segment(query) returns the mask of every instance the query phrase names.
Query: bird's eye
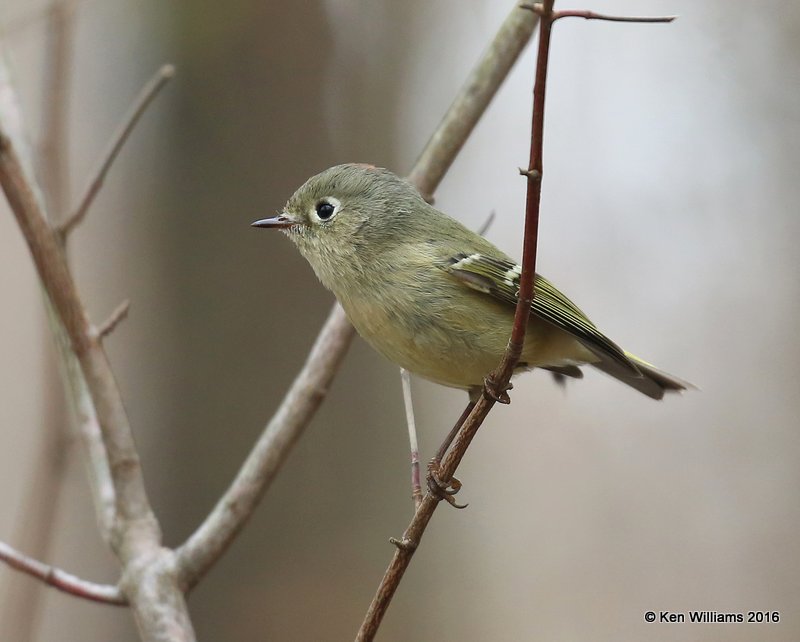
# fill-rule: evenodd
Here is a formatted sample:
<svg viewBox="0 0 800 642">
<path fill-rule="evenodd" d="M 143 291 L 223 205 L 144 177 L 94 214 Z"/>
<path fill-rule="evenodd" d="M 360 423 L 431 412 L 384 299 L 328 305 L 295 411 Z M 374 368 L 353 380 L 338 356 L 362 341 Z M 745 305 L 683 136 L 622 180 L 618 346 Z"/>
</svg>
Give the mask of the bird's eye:
<svg viewBox="0 0 800 642">
<path fill-rule="evenodd" d="M 338 214 L 341 204 L 338 199 L 331 197 L 326 197 L 319 201 L 318 201 L 311 212 L 311 218 L 323 223 L 329 221 Z"/>
<path fill-rule="evenodd" d="M 330 203 L 324 201 L 317 204 L 316 209 L 317 216 L 322 220 L 325 221 L 329 220 L 335 213 L 335 206 Z"/>
</svg>

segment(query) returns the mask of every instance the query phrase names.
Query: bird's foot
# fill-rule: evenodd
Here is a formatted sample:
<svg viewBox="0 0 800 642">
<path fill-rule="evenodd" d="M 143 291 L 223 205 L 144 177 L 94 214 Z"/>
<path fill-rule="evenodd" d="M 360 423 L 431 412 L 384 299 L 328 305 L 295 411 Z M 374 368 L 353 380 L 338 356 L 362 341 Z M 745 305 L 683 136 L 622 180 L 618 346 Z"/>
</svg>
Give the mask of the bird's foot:
<svg viewBox="0 0 800 642">
<path fill-rule="evenodd" d="M 511 400 L 508 394 L 509 390 L 513 389 L 513 385 L 510 381 L 503 387 L 499 386 L 491 377 L 485 377 L 483 385 L 483 393 L 486 397 L 499 403 L 507 405 L 511 403 Z"/>
<path fill-rule="evenodd" d="M 446 501 L 455 508 L 461 509 L 466 508 L 467 504 L 458 504 L 453 497 L 462 489 L 462 483 L 457 478 L 453 477 L 449 480 L 442 480 L 440 476 L 440 461 L 435 458 L 429 462 L 427 469 L 428 473 L 427 478 L 427 485 L 429 490 L 434 497 Z"/>
</svg>

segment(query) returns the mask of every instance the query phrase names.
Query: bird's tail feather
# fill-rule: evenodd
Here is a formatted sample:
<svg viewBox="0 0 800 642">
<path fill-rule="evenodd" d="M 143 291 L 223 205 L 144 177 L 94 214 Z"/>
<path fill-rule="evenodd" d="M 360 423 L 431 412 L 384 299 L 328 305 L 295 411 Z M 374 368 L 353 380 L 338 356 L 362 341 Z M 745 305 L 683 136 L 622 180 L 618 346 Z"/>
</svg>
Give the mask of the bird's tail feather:
<svg viewBox="0 0 800 642">
<path fill-rule="evenodd" d="M 654 399 L 662 399 L 666 392 L 678 392 L 688 389 L 693 389 L 696 387 L 688 382 L 661 370 L 645 361 L 626 351 L 625 354 L 641 374 L 640 377 L 630 370 L 623 367 L 615 360 L 599 355 L 602 360 L 590 364 L 595 367 L 646 395 Z"/>
</svg>

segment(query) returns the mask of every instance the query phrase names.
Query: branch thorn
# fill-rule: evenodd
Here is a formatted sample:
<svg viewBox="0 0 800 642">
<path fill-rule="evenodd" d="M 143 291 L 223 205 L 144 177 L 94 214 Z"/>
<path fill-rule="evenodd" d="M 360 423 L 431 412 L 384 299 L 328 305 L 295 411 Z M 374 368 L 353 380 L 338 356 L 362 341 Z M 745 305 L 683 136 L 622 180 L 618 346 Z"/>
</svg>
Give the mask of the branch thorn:
<svg viewBox="0 0 800 642">
<path fill-rule="evenodd" d="M 407 537 L 404 537 L 400 539 L 394 537 L 390 537 L 388 541 L 399 549 L 405 551 L 414 551 L 417 547 L 417 543 L 413 540 Z"/>
<path fill-rule="evenodd" d="M 536 180 L 541 179 L 542 175 L 540 171 L 534 169 L 530 169 L 518 168 L 520 175 L 527 177 L 530 180 Z"/>
</svg>

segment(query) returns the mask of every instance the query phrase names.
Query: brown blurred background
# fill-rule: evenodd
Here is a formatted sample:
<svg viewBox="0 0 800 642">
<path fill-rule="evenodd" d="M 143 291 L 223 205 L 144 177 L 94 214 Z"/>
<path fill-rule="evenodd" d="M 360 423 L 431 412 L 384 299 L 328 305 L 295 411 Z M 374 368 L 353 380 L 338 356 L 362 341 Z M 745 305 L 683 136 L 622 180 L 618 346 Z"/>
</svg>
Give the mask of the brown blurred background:
<svg viewBox="0 0 800 642">
<path fill-rule="evenodd" d="M 613 338 L 655 363 L 698 384 L 703 390 L 657 404 L 594 372 L 562 391 L 540 372 L 518 380 L 511 405 L 493 412 L 460 470 L 468 511 L 439 510 L 385 620 L 380 640 L 797 640 L 800 636 L 800 472 L 798 286 L 800 103 L 800 6 L 787 4 L 761 10 L 718 0 L 701 3 L 654 1 L 589 3 L 598 11 L 641 14 L 680 13 L 673 26 L 564 22 L 555 31 L 550 78 L 539 269 L 573 297 Z M 146 78 L 165 60 L 179 70 L 126 147 L 72 249 L 78 280 L 94 319 L 101 319 L 124 297 L 132 299 L 131 315 L 108 345 L 142 451 L 147 483 L 169 545 L 182 543 L 224 490 L 303 361 L 332 300 L 285 238 L 249 229 L 250 221 L 273 212 L 307 176 L 337 162 L 364 160 L 405 174 L 512 2 L 441 2 L 164 2 L 83 0 L 77 7 L 69 125 L 71 190 L 76 199 L 119 119 Z M 393 550 L 386 538 L 401 533 L 411 515 L 405 430 L 398 371 L 357 339 L 324 405 L 245 531 L 188 602 L 198 634 L 203 640 L 351 640 Z M 61 416 L 52 378 L 51 348 L 33 268 L 20 234 L 3 203 L 0 229 L 0 538 L 28 551 L 20 537 L 40 449 Z M 438 206 L 473 228 L 497 211 L 489 239 L 518 257 L 524 185 L 515 168 L 527 161 L 533 49 L 527 51 L 436 195 Z M 49 561 L 92 580 L 115 582 L 117 566 L 97 535 L 79 450 L 73 446 L 60 494 Z M 34 142 L 40 134 L 47 27 L 42 1 L 8 0 L 1 10 L 4 38 Z M 136 641 L 129 613 L 44 590 L 32 641 Z M 428 457 L 463 406 L 463 394 L 414 381 L 423 454 Z M 645 624 L 647 610 L 781 611 L 779 624 Z M 18 633 L 7 605 L 33 582 L 0 567 L 0 640 L 16 642 Z"/>
</svg>

